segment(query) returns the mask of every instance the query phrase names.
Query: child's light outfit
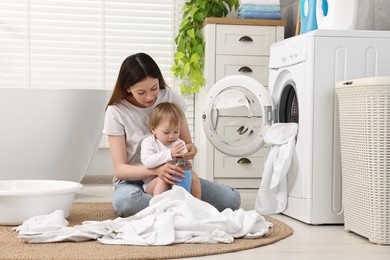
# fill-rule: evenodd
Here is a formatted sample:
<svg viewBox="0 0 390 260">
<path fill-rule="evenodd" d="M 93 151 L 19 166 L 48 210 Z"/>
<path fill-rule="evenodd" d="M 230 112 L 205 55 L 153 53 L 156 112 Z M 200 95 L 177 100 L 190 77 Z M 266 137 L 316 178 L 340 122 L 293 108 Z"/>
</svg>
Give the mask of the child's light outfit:
<svg viewBox="0 0 390 260">
<path fill-rule="evenodd" d="M 167 146 L 157 139 L 156 139 L 154 135 L 150 135 L 143 140 L 141 144 L 141 160 L 143 164 L 146 168 L 154 168 L 166 163 L 175 164 L 176 162 L 175 158 L 172 158 L 171 151 L 170 149 L 178 144 L 182 143 L 185 144 L 184 140 L 179 139 L 171 144 Z M 151 180 L 156 177 L 150 177 L 143 180 L 144 182 L 143 188 L 145 190 L 148 184 Z M 183 154 L 188 152 L 186 148 L 185 151 L 182 152 Z"/>
</svg>

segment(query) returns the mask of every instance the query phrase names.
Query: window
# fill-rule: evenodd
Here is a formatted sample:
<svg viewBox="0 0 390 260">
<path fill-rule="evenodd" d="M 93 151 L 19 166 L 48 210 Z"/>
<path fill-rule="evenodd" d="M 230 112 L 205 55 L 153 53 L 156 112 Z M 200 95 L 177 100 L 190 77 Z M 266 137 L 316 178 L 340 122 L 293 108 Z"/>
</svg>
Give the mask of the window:
<svg viewBox="0 0 390 260">
<path fill-rule="evenodd" d="M 0 5 L 0 87 L 89 88 L 96 88 L 113 89 L 121 63 L 127 56 L 139 52 L 145 52 L 152 56 L 160 67 L 168 85 L 176 89 L 174 79 L 170 72 L 172 62 L 175 49 L 175 33 L 181 18 L 180 12 L 185 0 L 50 0 L 1 0 Z M 193 126 L 193 101 L 190 96 L 187 100 L 189 104 L 187 115 L 191 130 Z"/>
<path fill-rule="evenodd" d="M 121 62 L 128 56 L 137 52 L 145 52 L 152 56 L 159 65 L 168 84 L 173 87 L 174 80 L 169 71 L 173 60 L 176 13 L 181 10 L 180 1 L 168 0 L 34 0 L 27 1 L 21 0 L 1 0 L 0 5 L 0 87 L 40 87 L 63 88 L 104 88 L 111 89 L 114 85 Z"/>
</svg>

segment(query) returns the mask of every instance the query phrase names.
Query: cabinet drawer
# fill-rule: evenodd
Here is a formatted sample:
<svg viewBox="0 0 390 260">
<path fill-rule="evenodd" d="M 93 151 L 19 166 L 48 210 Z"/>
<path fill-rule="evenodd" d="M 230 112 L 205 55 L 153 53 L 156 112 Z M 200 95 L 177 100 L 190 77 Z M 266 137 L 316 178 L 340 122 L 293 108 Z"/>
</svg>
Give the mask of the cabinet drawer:
<svg viewBox="0 0 390 260">
<path fill-rule="evenodd" d="M 216 60 L 216 66 L 215 70 L 216 76 L 216 81 L 230 75 L 235 75 L 239 74 L 249 76 L 259 81 L 264 86 L 268 86 L 269 57 L 257 56 L 245 56 L 223 55 L 217 55 Z"/>
<path fill-rule="evenodd" d="M 269 149 L 270 148 L 264 147 L 257 152 L 251 155 L 244 157 L 232 157 L 224 154 L 215 149 L 214 152 L 214 157 L 215 161 L 214 166 L 214 177 L 217 178 L 261 178 L 264 168 L 264 166 Z M 246 163 L 240 163 L 240 160 L 243 161 L 247 159 L 250 161 Z"/>
<path fill-rule="evenodd" d="M 275 32 L 276 28 L 272 26 L 248 26 L 244 25 L 240 26 L 221 25 L 217 25 L 216 34 L 216 54 L 250 55 L 262 55 L 269 56 L 270 51 L 270 47 L 275 41 Z"/>
</svg>

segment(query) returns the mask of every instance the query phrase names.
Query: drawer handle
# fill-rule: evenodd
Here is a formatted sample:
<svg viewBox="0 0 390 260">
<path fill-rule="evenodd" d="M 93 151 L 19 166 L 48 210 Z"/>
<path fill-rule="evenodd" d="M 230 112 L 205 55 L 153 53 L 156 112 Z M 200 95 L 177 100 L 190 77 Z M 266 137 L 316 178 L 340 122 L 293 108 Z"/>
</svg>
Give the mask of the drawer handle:
<svg viewBox="0 0 390 260">
<path fill-rule="evenodd" d="M 241 158 L 236 162 L 239 164 L 251 164 L 251 161 L 247 158 Z"/>
<path fill-rule="evenodd" d="M 238 40 L 241 42 L 253 42 L 253 39 L 251 37 L 247 36 L 243 36 Z"/>
<path fill-rule="evenodd" d="M 243 73 L 249 72 L 253 72 L 251 68 L 246 66 L 241 67 L 238 71 L 241 72 L 245 72 Z"/>
</svg>

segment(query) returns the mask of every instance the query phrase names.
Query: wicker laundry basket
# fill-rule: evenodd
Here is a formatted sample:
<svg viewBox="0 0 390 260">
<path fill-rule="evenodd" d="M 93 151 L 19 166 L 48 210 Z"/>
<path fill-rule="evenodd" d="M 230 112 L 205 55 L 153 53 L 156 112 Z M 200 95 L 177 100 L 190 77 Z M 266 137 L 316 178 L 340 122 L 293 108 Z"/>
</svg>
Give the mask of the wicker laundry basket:
<svg viewBox="0 0 390 260">
<path fill-rule="evenodd" d="M 345 225 L 345 229 L 368 238 L 370 242 L 380 244 L 390 244 L 390 77 L 378 77 L 374 78 L 365 78 L 336 83 L 336 91 L 339 103 L 341 156 Z"/>
</svg>

